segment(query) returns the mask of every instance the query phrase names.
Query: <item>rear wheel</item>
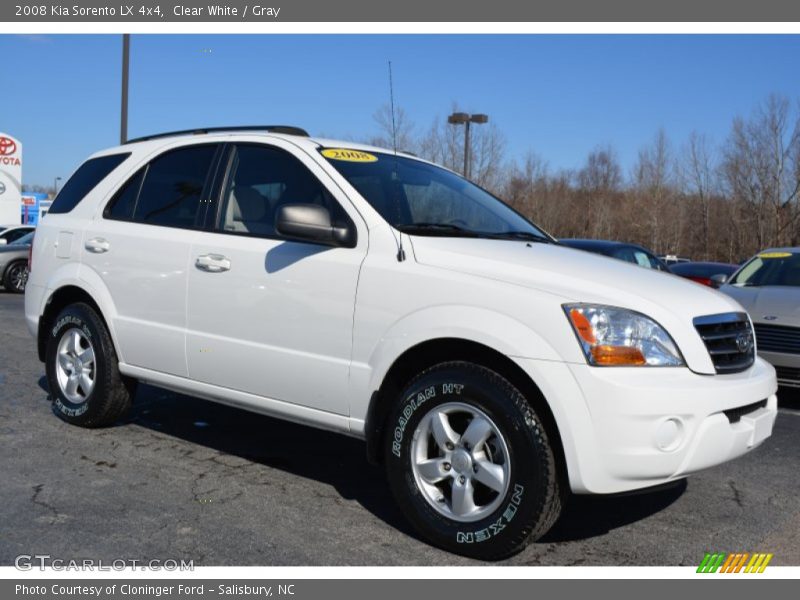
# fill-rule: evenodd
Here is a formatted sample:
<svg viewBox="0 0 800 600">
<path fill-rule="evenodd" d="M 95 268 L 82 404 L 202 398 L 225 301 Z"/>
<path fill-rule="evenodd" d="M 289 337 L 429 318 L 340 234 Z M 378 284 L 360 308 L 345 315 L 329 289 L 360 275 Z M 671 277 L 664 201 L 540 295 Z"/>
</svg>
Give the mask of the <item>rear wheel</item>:
<svg viewBox="0 0 800 600">
<path fill-rule="evenodd" d="M 5 271 L 3 278 L 3 285 L 6 290 L 13 293 L 24 293 L 28 277 L 28 270 L 26 261 L 17 261 L 10 264 Z"/>
<path fill-rule="evenodd" d="M 421 535 L 439 547 L 471 557 L 494 560 L 509 556 L 546 533 L 561 513 L 563 488 L 559 482 L 553 450 L 540 420 L 523 395 L 505 379 L 491 370 L 465 361 L 439 364 L 424 372 L 408 385 L 391 417 L 385 444 L 387 472 L 392 489 L 402 510 Z"/>
<path fill-rule="evenodd" d="M 126 414 L 131 405 L 132 385 L 119 373 L 116 353 L 109 334 L 102 320 L 92 307 L 83 302 L 67 306 L 57 317 L 49 333 L 46 352 L 46 371 L 55 414 L 69 423 L 85 427 L 100 427 L 113 424 Z"/>
</svg>

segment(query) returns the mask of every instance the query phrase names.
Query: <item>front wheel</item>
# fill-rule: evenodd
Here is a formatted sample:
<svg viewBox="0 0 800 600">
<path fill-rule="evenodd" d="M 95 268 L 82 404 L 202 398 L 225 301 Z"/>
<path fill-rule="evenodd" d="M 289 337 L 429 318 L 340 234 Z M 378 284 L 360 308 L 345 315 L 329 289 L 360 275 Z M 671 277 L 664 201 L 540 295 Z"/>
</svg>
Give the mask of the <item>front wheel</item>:
<svg viewBox="0 0 800 600">
<path fill-rule="evenodd" d="M 424 372 L 409 384 L 390 418 L 385 444 L 387 472 L 391 488 L 403 512 L 424 538 L 449 551 L 476 558 L 494 560 L 509 556 L 543 535 L 552 527 L 561 512 L 563 488 L 559 481 L 554 453 L 540 419 L 522 394 L 504 378 L 488 369 L 465 361 L 439 364 Z"/>
</svg>

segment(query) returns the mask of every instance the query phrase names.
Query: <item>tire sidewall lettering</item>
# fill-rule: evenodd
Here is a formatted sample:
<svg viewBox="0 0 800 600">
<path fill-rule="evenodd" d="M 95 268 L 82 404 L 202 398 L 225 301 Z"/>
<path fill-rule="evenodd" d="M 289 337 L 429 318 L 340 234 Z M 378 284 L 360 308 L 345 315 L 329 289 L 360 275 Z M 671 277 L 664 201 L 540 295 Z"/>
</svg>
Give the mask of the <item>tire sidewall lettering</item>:
<svg viewBox="0 0 800 600">
<path fill-rule="evenodd" d="M 79 316 L 67 314 L 58 319 L 52 328 L 51 333 L 53 339 L 58 343 L 65 330 L 69 328 L 77 328 L 94 344 L 97 351 L 96 345 L 94 341 L 94 336 L 87 322 Z M 68 417 L 79 417 L 86 413 L 90 408 L 91 402 L 87 400 L 86 402 L 76 405 L 63 398 L 59 394 L 54 394 L 55 398 L 53 402 L 53 406 L 56 411 Z M 100 368 L 99 360 L 96 365 L 96 368 Z"/>
<path fill-rule="evenodd" d="M 399 460 L 402 454 L 402 444 L 406 428 L 412 417 L 419 408 L 431 399 L 437 396 L 436 386 L 429 386 L 424 389 L 410 395 L 406 399 L 405 404 L 394 428 L 392 446 L 392 454 Z"/>
<path fill-rule="evenodd" d="M 516 515 L 524 493 L 524 486 L 518 483 L 514 483 L 510 499 L 504 510 L 498 518 L 487 526 L 475 531 L 456 531 L 456 543 L 463 544 L 468 544 L 484 542 L 501 533 Z"/>
<path fill-rule="evenodd" d="M 76 316 L 70 315 L 66 315 L 56 322 L 52 329 L 52 336 L 57 339 L 61 330 L 66 326 L 71 325 L 81 330 L 89 340 L 93 340 L 93 336 L 87 324 L 84 320 Z"/>
</svg>

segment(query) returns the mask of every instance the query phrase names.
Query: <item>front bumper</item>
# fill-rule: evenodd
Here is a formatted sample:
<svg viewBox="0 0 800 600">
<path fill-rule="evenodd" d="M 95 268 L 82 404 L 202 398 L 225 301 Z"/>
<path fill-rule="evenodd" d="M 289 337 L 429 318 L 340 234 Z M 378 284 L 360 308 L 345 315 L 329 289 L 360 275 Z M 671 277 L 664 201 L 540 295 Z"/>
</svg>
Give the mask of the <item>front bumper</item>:
<svg viewBox="0 0 800 600">
<path fill-rule="evenodd" d="M 616 493 L 662 484 L 743 455 L 761 444 L 771 433 L 777 412 L 776 377 L 772 366 L 759 358 L 748 371 L 729 375 L 699 375 L 685 368 L 601 367 L 520 359 L 519 363 L 540 386 L 553 411 L 560 433 L 572 490 L 577 493 Z"/>
</svg>

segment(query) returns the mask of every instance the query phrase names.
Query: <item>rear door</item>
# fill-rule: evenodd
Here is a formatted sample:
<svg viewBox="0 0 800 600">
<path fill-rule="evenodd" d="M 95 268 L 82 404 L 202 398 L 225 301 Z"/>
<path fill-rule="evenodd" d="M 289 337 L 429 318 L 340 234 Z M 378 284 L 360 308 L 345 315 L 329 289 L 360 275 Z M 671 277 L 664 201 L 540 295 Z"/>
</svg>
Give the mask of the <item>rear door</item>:
<svg viewBox="0 0 800 600">
<path fill-rule="evenodd" d="M 122 361 L 130 365 L 185 377 L 187 373 L 185 345 L 187 268 L 192 241 L 203 224 L 208 204 L 208 192 L 220 148 L 219 144 L 196 144 L 170 150 L 153 159 L 130 178 L 114 196 L 84 234 L 83 266 L 94 270 L 110 291 L 115 310 L 113 318 Z"/>
<path fill-rule="evenodd" d="M 320 166 L 287 141 L 277 140 L 270 144 L 233 144 L 226 159 L 227 179 L 219 194 L 219 204 L 213 232 L 198 233 L 191 248 L 188 281 L 187 358 L 190 378 L 218 386 L 338 414 L 348 413 L 347 387 L 351 350 L 354 307 L 359 270 L 367 249 L 366 228 L 357 212 Z M 326 207 L 338 223 L 346 221 L 357 227 L 358 237 L 355 248 L 332 247 L 286 240 L 275 231 L 275 216 L 280 206 L 289 203 L 312 203 Z"/>
</svg>

